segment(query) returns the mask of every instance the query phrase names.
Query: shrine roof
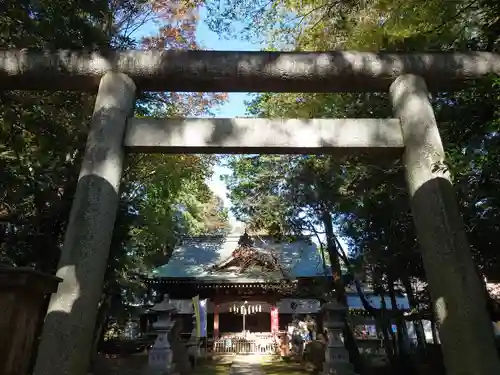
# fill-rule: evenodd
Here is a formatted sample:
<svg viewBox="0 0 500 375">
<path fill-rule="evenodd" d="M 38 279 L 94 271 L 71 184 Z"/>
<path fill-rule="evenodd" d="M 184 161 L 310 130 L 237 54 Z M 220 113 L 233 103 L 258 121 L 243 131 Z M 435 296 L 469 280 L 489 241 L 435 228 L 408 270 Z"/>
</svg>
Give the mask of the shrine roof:
<svg viewBox="0 0 500 375">
<path fill-rule="evenodd" d="M 175 248 L 168 263 L 153 270 L 148 277 L 164 279 L 195 279 L 199 281 L 216 282 L 246 283 L 253 282 L 265 282 L 272 278 L 283 278 L 283 275 L 265 273 L 260 269 L 241 271 L 236 267 L 232 267 L 222 270 L 216 266 L 231 259 L 233 253 L 238 247 L 239 234 L 231 234 L 226 236 L 213 236 L 193 237 L 185 240 Z M 325 276 L 321 254 L 316 245 L 307 238 L 299 239 L 293 242 L 276 242 L 270 238 L 258 237 L 253 239 L 254 243 L 252 247 L 258 252 L 263 254 L 267 253 L 272 255 L 280 266 L 290 278 L 310 278 Z M 326 267 L 329 275 L 330 268 Z"/>
</svg>

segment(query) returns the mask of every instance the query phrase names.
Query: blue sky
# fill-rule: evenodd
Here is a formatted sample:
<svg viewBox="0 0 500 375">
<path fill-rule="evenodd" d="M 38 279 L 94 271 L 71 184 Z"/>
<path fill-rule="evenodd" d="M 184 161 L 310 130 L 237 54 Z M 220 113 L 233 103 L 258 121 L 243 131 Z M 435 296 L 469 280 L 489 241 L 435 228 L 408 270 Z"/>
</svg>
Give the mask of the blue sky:
<svg viewBox="0 0 500 375">
<path fill-rule="evenodd" d="M 200 22 L 197 31 L 197 41 L 203 49 L 212 50 L 241 51 L 260 51 L 264 46 L 258 44 L 254 44 L 247 41 L 232 39 L 226 40 L 228 39 L 219 38 L 218 34 L 211 32 L 204 21 L 206 16 L 206 12 L 203 8 L 200 14 Z M 249 93 L 230 93 L 228 102 L 217 111 L 216 116 L 219 117 L 240 117 L 245 115 L 246 109 L 244 102 L 251 97 Z"/>
<path fill-rule="evenodd" d="M 241 40 L 220 38 L 217 34 L 209 30 L 204 20 L 206 15 L 204 8 L 200 15 L 200 22 L 197 31 L 197 41 L 203 49 L 212 50 L 243 51 L 256 51 L 261 50 L 264 46 Z M 215 116 L 225 118 L 240 117 L 245 116 L 246 110 L 245 102 L 251 98 L 251 93 L 230 93 L 228 101 L 220 108 L 215 111 Z M 220 176 L 229 172 L 226 168 L 218 166 L 214 170 L 214 175 L 210 182 L 210 186 L 213 191 L 224 200 L 225 206 L 230 208 L 231 204 L 227 197 L 227 189 L 224 183 L 220 180 Z M 237 223 L 233 216 L 230 216 L 230 219 L 233 224 Z"/>
</svg>

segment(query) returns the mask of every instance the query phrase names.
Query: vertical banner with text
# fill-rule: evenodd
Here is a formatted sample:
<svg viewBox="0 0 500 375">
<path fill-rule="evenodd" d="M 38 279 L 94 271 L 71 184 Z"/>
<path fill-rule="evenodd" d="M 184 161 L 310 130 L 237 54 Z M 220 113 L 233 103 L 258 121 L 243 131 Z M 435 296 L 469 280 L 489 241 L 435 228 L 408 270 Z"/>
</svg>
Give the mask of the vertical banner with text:
<svg viewBox="0 0 500 375">
<path fill-rule="evenodd" d="M 200 322 L 200 337 L 207 337 L 207 299 L 205 299 L 199 301 Z"/>
<path fill-rule="evenodd" d="M 199 296 L 192 297 L 193 308 L 195 316 L 196 322 L 196 335 L 198 338 L 203 337 L 207 337 L 207 299 L 203 300 L 199 300 Z"/>
<path fill-rule="evenodd" d="M 192 298 L 193 308 L 194 313 L 195 317 L 196 337 L 200 337 L 201 330 L 200 321 L 200 311 L 199 307 L 200 307 L 199 301 L 199 297 L 198 295 Z"/>
<path fill-rule="evenodd" d="M 279 332 L 279 317 L 278 308 L 274 306 L 271 309 L 270 316 L 271 314 L 271 332 L 276 333 L 278 330 Z"/>
</svg>

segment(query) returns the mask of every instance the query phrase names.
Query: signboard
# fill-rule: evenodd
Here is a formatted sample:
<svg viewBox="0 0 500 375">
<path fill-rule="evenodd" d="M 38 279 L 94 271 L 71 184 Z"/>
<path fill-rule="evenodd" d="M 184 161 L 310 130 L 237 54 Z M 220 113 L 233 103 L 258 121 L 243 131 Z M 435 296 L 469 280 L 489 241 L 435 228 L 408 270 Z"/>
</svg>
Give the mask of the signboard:
<svg viewBox="0 0 500 375">
<path fill-rule="evenodd" d="M 270 316 L 271 314 L 271 332 L 275 333 L 275 332 L 279 331 L 279 316 L 278 309 L 277 307 L 273 307 L 272 306 Z"/>
</svg>

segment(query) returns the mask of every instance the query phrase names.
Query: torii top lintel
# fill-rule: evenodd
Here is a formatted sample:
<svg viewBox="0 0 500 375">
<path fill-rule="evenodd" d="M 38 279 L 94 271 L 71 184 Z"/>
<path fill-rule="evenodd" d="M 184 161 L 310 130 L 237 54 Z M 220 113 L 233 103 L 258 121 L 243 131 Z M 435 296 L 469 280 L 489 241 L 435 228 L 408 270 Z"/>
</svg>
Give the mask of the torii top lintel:
<svg viewBox="0 0 500 375">
<path fill-rule="evenodd" d="M 35 51 L 25 50 L 0 50 L 0 89 L 35 90 L 64 90 L 95 91 L 102 76 L 108 71 L 119 71 L 131 76 L 139 90 L 151 91 L 208 92 L 369 92 L 386 91 L 397 76 L 410 73 L 423 76 L 430 90 L 450 91 L 462 88 L 465 81 L 500 73 L 500 54 L 482 52 L 452 53 L 378 53 L 348 51 L 324 52 L 241 52 L 219 51 L 125 51 L 107 52 L 61 51 Z"/>
</svg>

